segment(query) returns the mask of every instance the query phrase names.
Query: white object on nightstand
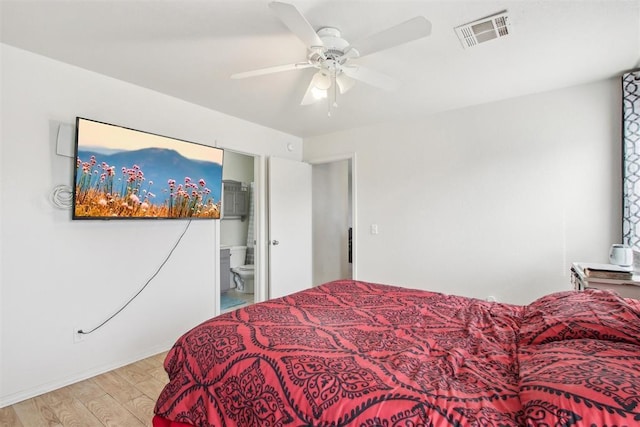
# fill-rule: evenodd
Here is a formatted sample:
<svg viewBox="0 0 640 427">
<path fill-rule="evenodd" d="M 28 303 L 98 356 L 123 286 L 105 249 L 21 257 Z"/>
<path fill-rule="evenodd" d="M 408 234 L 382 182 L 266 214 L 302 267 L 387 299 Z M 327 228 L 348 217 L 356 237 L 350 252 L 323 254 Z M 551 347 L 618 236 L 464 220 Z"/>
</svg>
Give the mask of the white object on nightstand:
<svg viewBox="0 0 640 427">
<path fill-rule="evenodd" d="M 621 244 L 613 244 L 610 250 L 609 259 L 610 263 L 615 265 L 624 266 L 632 268 L 633 266 L 633 251 L 629 246 Z"/>
</svg>

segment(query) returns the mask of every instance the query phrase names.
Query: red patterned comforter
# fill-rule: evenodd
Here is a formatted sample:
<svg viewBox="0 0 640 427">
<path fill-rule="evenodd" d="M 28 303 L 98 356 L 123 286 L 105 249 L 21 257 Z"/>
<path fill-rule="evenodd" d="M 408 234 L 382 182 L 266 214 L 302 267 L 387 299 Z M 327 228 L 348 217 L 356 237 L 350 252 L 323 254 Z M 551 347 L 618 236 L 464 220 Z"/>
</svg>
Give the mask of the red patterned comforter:
<svg viewBox="0 0 640 427">
<path fill-rule="evenodd" d="M 538 426 L 639 426 L 640 422 L 640 304 L 605 291 L 563 292 L 545 297 L 527 306 L 490 303 L 475 299 L 355 281 L 337 281 L 281 298 L 257 304 L 208 320 L 179 338 L 164 362 L 170 381 L 156 402 L 154 427 L 201 426 Z"/>
</svg>

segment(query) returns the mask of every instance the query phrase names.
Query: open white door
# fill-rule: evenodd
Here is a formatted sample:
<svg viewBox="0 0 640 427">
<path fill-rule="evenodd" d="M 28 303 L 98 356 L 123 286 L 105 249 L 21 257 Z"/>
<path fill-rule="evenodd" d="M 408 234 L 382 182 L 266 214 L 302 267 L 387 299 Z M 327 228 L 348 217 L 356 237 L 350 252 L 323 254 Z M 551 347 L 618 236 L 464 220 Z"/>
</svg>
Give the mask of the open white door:
<svg viewBox="0 0 640 427">
<path fill-rule="evenodd" d="M 311 165 L 297 161 L 271 157 L 269 161 L 268 175 L 269 209 L 269 288 L 268 297 L 272 299 L 293 293 L 308 288 L 312 286 L 312 196 Z"/>
</svg>

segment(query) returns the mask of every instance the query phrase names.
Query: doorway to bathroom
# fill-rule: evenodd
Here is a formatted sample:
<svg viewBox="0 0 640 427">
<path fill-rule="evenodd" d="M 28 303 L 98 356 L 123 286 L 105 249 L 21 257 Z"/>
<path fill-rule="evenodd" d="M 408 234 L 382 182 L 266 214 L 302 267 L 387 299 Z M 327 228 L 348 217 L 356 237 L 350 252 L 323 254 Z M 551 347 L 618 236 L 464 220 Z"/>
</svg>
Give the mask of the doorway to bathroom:
<svg viewBox="0 0 640 427">
<path fill-rule="evenodd" d="M 258 260 L 255 255 L 256 239 L 255 182 L 255 156 L 225 150 L 223 174 L 223 210 L 220 227 L 220 314 L 255 302 L 254 275 Z"/>
</svg>

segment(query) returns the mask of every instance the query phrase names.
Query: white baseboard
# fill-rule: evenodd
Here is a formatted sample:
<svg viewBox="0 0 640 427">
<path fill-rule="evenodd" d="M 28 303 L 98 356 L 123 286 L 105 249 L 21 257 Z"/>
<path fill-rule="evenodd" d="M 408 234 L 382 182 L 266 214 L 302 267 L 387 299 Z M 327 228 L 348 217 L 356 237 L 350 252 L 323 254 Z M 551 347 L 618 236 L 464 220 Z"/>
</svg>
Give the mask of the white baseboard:
<svg viewBox="0 0 640 427">
<path fill-rule="evenodd" d="M 173 343 L 158 346 L 146 352 L 130 358 L 122 360 L 77 374 L 72 377 L 63 380 L 46 383 L 33 388 L 28 389 L 0 398 L 0 408 L 2 408 L 67 386 L 102 374 L 169 350 L 173 345 Z"/>
</svg>

